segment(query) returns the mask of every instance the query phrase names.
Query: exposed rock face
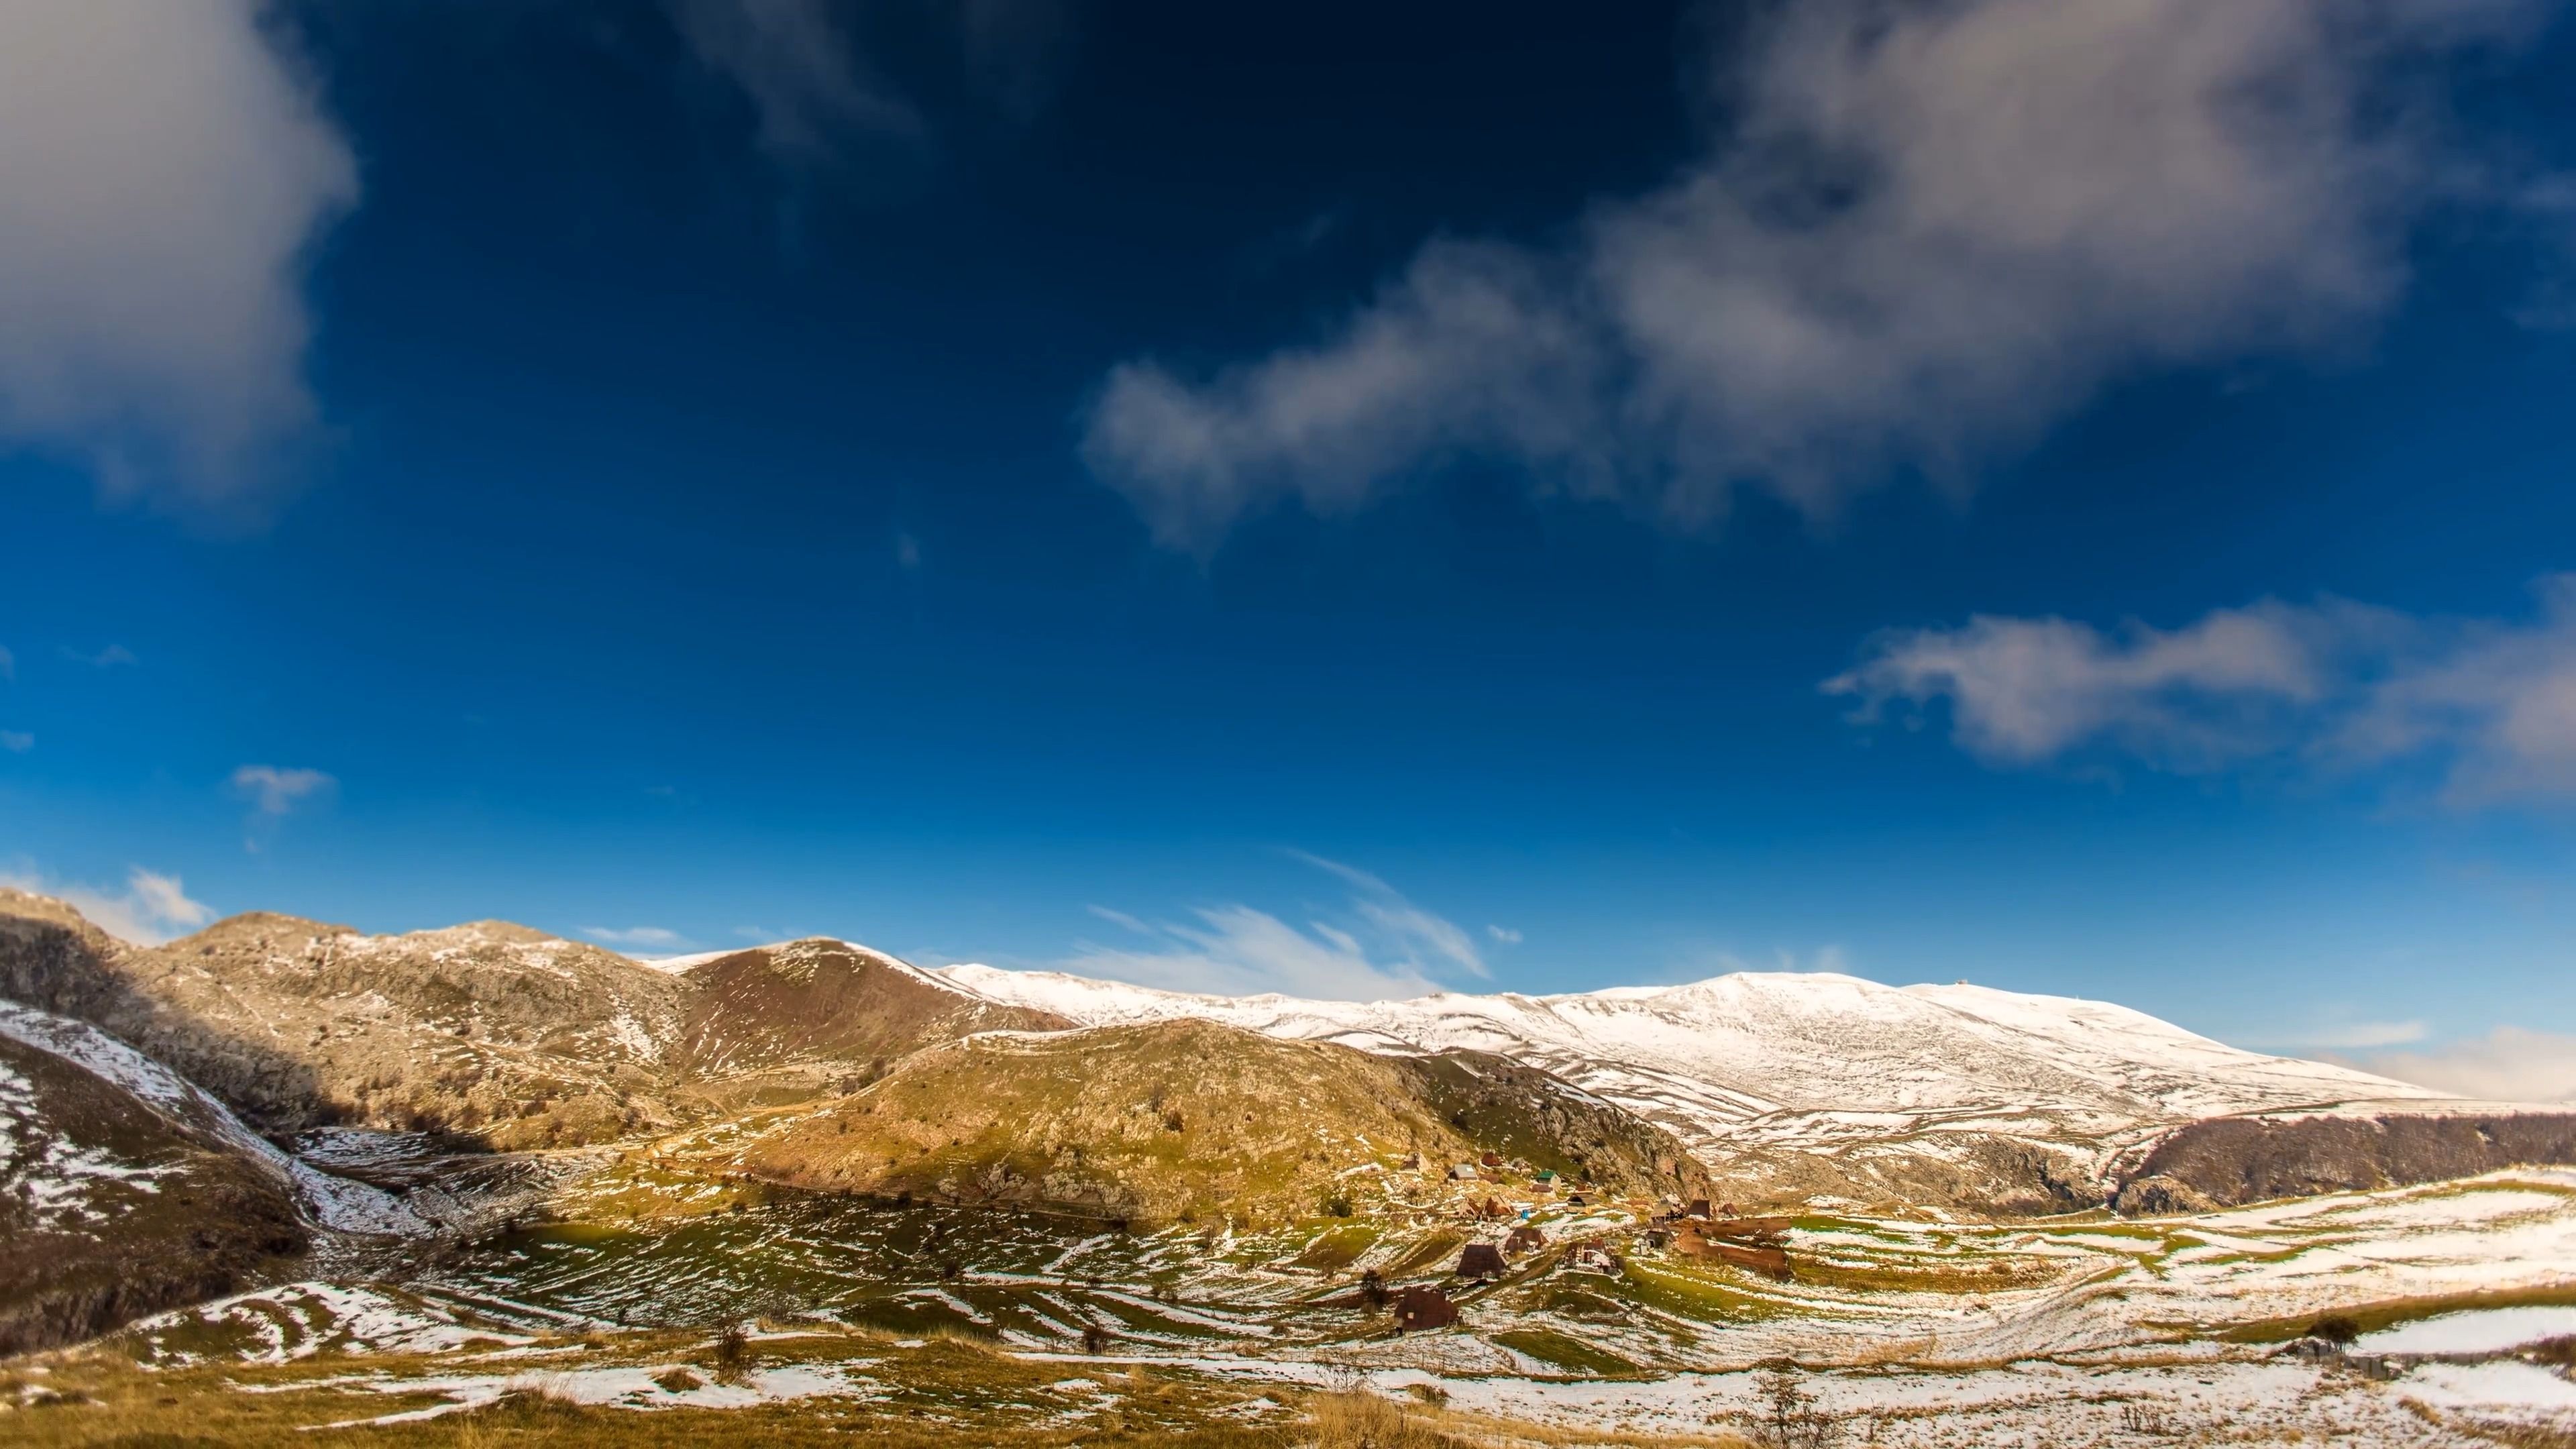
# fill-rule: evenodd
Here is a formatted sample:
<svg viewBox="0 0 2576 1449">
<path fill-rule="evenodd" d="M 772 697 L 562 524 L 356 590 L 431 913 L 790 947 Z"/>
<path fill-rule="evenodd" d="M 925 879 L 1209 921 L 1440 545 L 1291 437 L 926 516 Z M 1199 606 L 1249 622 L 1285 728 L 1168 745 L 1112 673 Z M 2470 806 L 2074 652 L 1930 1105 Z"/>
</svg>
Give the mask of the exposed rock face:
<svg viewBox="0 0 2576 1449">
<path fill-rule="evenodd" d="M 2494 1112 L 2390 1112 L 2373 1115 L 2279 1115 L 2213 1119 L 2183 1127 L 2159 1142 L 2121 1187 L 2113 1204 L 2120 1212 L 2138 1214 L 2190 1212 L 2273 1199 L 2448 1180 L 2520 1165 L 2576 1165 L 2576 1112 L 2508 1111 Z"/>
<path fill-rule="evenodd" d="M 855 1088 L 884 1074 L 891 1063 L 924 1046 L 993 1030 L 1050 1031 L 1070 1028 L 1074 1023 L 1051 1012 L 990 1001 L 892 958 L 835 940 L 816 938 L 736 953 L 693 966 L 684 977 L 688 998 L 673 1057 L 692 1079 L 693 1090 L 726 1105 L 782 1104 Z"/>
<path fill-rule="evenodd" d="M 1669 1135 L 1574 1094 L 1541 1072 L 1472 1092 L 1459 1082 L 1461 1064 L 1377 1056 L 1330 1044 L 1282 1041 L 1207 1022 L 1186 1020 L 1037 1037 L 986 1036 L 912 1056 L 864 1092 L 776 1122 L 728 1159 L 763 1179 L 808 1189 L 1052 1207 L 1106 1217 L 1216 1222 L 1317 1217 L 1335 1200 L 1396 1203 L 1438 1178 L 1440 1166 L 1510 1145 L 1533 1164 L 1587 1172 L 1603 1190 L 1654 1195 L 1702 1186 L 1706 1179 Z M 1488 1142 L 1477 1137 L 1479 1113 L 1497 1127 Z M 1404 1157 L 1417 1156 L 1425 1172 L 1396 1170 Z M 1515 1091 L 1525 1098 L 1507 1114 L 1501 1098 Z"/>
<path fill-rule="evenodd" d="M 453 1133 L 502 1149 L 603 1141 L 680 1120 L 662 1094 L 666 1048 L 676 1033 L 685 990 L 679 982 L 614 954 L 497 922 L 385 938 L 268 912 L 237 916 L 156 949 L 119 943 L 52 902 L 0 891 L 0 995 L 99 1025 L 216 1093 L 264 1130 L 282 1134 L 335 1123 Z"/>
<path fill-rule="evenodd" d="M 302 1252 L 308 1239 L 293 1199 L 281 1178 L 232 1147 L 171 1119 L 122 1088 L 55 1054 L 0 1034 L 0 1356 L 87 1338 L 147 1313 L 229 1291 L 282 1256 Z"/>
</svg>

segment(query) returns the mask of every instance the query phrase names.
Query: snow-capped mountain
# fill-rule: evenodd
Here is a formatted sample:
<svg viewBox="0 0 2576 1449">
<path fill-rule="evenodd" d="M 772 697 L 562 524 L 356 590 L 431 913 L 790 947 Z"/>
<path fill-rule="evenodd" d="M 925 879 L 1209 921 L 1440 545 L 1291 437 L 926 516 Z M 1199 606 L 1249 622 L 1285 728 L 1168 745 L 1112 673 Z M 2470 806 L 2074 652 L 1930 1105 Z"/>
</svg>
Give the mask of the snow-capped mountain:
<svg viewBox="0 0 2576 1449">
<path fill-rule="evenodd" d="M 1682 986 L 1543 996 L 1438 994 L 1412 1000 L 1370 1003 L 1200 996 L 1064 975 L 959 965 L 940 974 L 991 999 L 1046 1010 L 1089 1025 L 1200 1016 L 1276 1036 L 1329 1040 L 1382 1052 L 1478 1049 L 1538 1066 L 1671 1129 L 1713 1164 L 1742 1172 L 1813 1177 L 1814 1158 L 1836 1158 L 1838 1174 L 1883 1188 L 1935 1164 L 1979 1176 L 2019 1176 L 1996 1164 L 1960 1166 L 2003 1145 L 2034 1148 L 2097 1180 L 2116 1152 L 2190 1120 L 2250 1111 L 2354 1102 L 2436 1098 L 2423 1088 L 2323 1063 L 2245 1052 L 2119 1005 L 1958 985 L 1897 988 L 1835 973 L 1736 973 Z"/>
</svg>

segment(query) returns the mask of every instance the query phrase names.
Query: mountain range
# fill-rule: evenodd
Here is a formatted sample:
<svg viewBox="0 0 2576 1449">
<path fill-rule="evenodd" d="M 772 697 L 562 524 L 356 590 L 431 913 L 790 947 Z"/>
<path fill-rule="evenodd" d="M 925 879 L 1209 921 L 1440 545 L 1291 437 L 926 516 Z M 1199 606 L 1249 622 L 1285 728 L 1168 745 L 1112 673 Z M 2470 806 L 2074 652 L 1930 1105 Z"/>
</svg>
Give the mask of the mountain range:
<svg viewBox="0 0 2576 1449">
<path fill-rule="evenodd" d="M 1333 1218 L 1423 1222 L 1474 1198 L 1479 1175 L 1661 1211 L 1716 1198 L 1744 1207 L 2002 1217 L 2088 1210 L 2186 1211 L 2273 1195 L 2433 1180 L 2522 1161 L 2576 1161 L 2576 1115 L 2469 1103 L 2341 1067 L 2240 1051 L 2117 1005 L 1955 986 L 1894 987 L 1832 974 L 1741 973 L 1676 987 L 1355 1003 L 1192 995 L 1050 973 L 914 965 L 849 942 L 813 939 L 651 963 L 497 921 L 384 937 L 272 913 L 242 914 L 157 947 L 118 941 L 59 901 L 0 889 L 0 1348 L 70 1338 L 275 1272 L 274 1264 L 339 1244 L 452 1239 L 562 1211 L 568 1188 L 683 1215 L 781 1192 L 1236 1231 Z"/>
</svg>

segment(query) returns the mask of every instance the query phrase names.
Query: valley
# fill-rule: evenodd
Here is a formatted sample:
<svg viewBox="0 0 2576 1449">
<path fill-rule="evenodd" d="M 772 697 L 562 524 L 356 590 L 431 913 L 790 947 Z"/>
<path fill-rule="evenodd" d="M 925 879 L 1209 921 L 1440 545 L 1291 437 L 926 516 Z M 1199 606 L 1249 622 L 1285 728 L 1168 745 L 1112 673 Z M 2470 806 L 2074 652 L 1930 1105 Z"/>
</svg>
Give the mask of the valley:
<svg viewBox="0 0 2576 1449">
<path fill-rule="evenodd" d="M 660 1442 L 719 1432 L 742 1442 L 1350 1444 L 1769 1444 L 1800 1423 L 1853 1444 L 2554 1443 L 2576 1429 L 2576 1112 L 2458 1100 L 2328 1065 L 2244 1053 L 2105 1004 L 1776 973 L 1567 997 L 1443 997 L 1369 1005 L 1207 997 L 972 966 L 930 972 L 848 943 L 814 940 L 653 964 L 493 922 L 382 939 L 279 916 L 238 917 L 156 949 L 116 941 L 56 901 L 0 895 L 0 1327 L 0 1436 L 31 1443 L 287 1441 L 322 1425 L 363 1442 Z"/>
</svg>

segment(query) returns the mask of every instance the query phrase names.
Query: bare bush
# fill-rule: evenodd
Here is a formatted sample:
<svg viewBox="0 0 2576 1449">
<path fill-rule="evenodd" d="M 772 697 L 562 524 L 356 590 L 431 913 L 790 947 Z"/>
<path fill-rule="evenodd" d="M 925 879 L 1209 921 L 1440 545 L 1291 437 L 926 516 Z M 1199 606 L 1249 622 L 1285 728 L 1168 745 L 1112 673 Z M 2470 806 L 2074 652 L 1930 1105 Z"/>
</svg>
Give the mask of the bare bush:
<svg viewBox="0 0 2576 1449">
<path fill-rule="evenodd" d="M 1762 1403 L 1752 1416 L 1749 1436 L 1758 1449 L 1828 1449 L 1840 1439 L 1840 1427 L 1832 1417 L 1819 1409 L 1814 1395 L 1807 1391 L 1794 1364 L 1776 1363 L 1763 1369 L 1756 1379 Z"/>
</svg>

